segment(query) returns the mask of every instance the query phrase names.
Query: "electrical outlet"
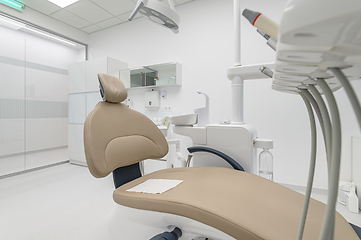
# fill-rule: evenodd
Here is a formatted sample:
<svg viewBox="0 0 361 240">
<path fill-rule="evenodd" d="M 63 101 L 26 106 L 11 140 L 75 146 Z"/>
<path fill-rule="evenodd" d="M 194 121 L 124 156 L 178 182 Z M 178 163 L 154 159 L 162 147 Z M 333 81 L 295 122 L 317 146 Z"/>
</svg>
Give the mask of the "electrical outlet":
<svg viewBox="0 0 361 240">
<path fill-rule="evenodd" d="M 163 108 L 162 106 L 161 111 L 165 112 L 169 112 L 173 110 L 172 109 L 170 106 L 166 106 L 164 107 Z"/>
</svg>

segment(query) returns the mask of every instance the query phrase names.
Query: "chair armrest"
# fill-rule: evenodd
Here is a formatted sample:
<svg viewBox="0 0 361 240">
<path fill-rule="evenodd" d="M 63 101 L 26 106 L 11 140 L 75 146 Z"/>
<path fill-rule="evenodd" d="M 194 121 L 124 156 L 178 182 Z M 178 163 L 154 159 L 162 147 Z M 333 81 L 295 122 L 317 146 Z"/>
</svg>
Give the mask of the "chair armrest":
<svg viewBox="0 0 361 240">
<path fill-rule="evenodd" d="M 220 157 L 230 164 L 235 170 L 245 171 L 244 170 L 244 168 L 237 162 L 232 158 L 224 153 L 219 151 L 212 148 L 206 147 L 196 146 L 198 147 L 191 147 L 187 148 L 190 153 L 201 152 L 206 152 L 214 154 Z"/>
</svg>

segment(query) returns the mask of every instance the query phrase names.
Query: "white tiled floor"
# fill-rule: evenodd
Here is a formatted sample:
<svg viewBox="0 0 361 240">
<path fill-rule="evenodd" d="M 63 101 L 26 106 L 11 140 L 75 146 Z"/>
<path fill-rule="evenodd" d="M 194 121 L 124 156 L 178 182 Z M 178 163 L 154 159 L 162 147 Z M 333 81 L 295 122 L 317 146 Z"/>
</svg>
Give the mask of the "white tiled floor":
<svg viewBox="0 0 361 240">
<path fill-rule="evenodd" d="M 87 168 L 69 164 L 65 164 L 0 180 L 0 238 L 9 240 L 34 239 L 38 240 L 59 239 L 85 239 L 90 240 L 109 239 L 108 233 L 106 227 L 106 221 L 109 213 L 114 205 L 112 198 L 113 187 L 114 188 L 111 176 L 103 179 L 96 179 L 91 176 Z"/>
<path fill-rule="evenodd" d="M 109 214 L 115 204 L 112 199 L 112 193 L 114 189 L 113 183 L 111 175 L 103 179 L 96 179 L 91 176 L 87 168 L 70 164 L 63 164 L 61 165 L 8 178 L 0 179 L 0 239 L 13 240 L 61 240 L 65 239 L 70 240 L 100 240 L 98 239 L 106 240 L 110 239 L 106 227 L 106 222 Z M 338 204 L 337 210 L 349 221 L 361 227 L 361 214 L 353 214 L 348 212 L 346 207 Z M 328 197 L 322 194 L 312 194 L 315 199 L 325 202 Z"/>
</svg>

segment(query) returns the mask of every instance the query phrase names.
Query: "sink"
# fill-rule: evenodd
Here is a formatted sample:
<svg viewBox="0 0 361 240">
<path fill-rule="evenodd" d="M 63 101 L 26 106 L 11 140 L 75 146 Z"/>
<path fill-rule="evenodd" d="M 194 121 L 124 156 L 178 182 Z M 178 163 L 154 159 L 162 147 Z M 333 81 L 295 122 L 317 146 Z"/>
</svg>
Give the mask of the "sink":
<svg viewBox="0 0 361 240">
<path fill-rule="evenodd" d="M 191 114 L 187 114 L 176 116 L 170 117 L 170 123 L 171 123 L 177 126 L 192 126 L 198 122 L 198 115 L 197 113 L 193 113 Z"/>
</svg>

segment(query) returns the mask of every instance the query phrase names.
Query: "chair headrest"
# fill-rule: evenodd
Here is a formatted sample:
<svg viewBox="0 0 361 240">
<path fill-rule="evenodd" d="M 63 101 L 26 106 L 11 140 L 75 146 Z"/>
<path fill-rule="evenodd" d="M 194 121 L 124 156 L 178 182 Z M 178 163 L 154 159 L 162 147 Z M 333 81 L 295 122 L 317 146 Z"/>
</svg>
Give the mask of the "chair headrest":
<svg viewBox="0 0 361 240">
<path fill-rule="evenodd" d="M 102 73 L 99 73 L 98 76 L 101 86 L 101 90 L 103 90 L 104 97 L 103 95 L 102 97 L 108 102 L 116 103 L 120 102 L 123 102 L 127 97 L 127 91 L 124 85 L 121 80 L 114 76 Z"/>
</svg>

